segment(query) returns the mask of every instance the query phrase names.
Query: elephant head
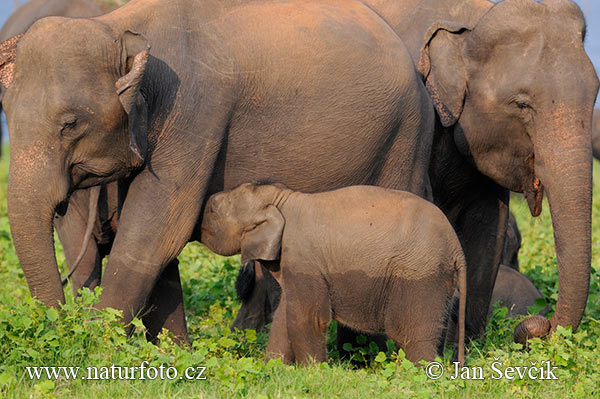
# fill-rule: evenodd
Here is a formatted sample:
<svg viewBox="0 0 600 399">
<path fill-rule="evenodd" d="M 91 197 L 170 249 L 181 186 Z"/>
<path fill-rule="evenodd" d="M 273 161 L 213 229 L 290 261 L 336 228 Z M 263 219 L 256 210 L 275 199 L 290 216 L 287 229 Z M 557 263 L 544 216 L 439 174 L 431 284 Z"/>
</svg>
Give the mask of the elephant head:
<svg viewBox="0 0 600 399">
<path fill-rule="evenodd" d="M 212 251 L 225 256 L 241 253 L 243 266 L 236 281 L 236 290 L 242 306 L 232 326 L 236 328 L 261 330 L 272 321 L 273 314 L 279 303 L 281 294 L 279 262 L 282 238 L 285 221 L 283 216 L 277 207 L 290 191 L 281 185 L 263 185 L 255 183 L 246 183 L 230 191 L 218 193 L 210 197 L 206 204 L 201 229 L 201 241 Z"/>
<path fill-rule="evenodd" d="M 142 35 L 129 31 L 116 33 L 97 20 L 51 17 L 38 21 L 23 37 L 11 39 L 0 53 L 0 80 L 6 91 L 3 101 L 10 133 L 11 153 L 8 192 L 9 217 L 15 247 L 32 294 L 49 306 L 65 300 L 57 268 L 53 242 L 53 217 L 55 212 L 64 213 L 69 195 L 75 190 L 115 180 L 142 166 L 145 160 L 147 144 L 147 109 L 142 82 L 149 57 L 149 45 Z"/>
<path fill-rule="evenodd" d="M 252 260 L 274 261 L 280 258 L 281 242 L 285 220 L 276 205 L 280 200 L 284 190 L 273 185 L 260 185 L 253 183 L 246 183 L 232 190 L 216 194 L 210 197 L 206 204 L 201 229 L 202 242 L 212 251 L 221 255 L 228 256 L 241 253 L 243 265 Z"/>
<path fill-rule="evenodd" d="M 540 215 L 543 191 L 548 197 L 554 230 L 558 265 L 559 289 L 557 308 L 551 322 L 552 327 L 570 325 L 577 329 L 586 306 L 590 275 L 592 178 L 591 137 L 592 112 L 599 85 L 595 70 L 584 49 L 586 26 L 581 10 L 570 0 L 506 0 L 492 7 L 472 28 L 444 22 L 437 23 L 429 30 L 421 55 L 419 67 L 434 102 L 441 122 L 453 136 L 458 151 L 482 173 L 509 190 L 525 193 L 532 215 Z"/>
</svg>

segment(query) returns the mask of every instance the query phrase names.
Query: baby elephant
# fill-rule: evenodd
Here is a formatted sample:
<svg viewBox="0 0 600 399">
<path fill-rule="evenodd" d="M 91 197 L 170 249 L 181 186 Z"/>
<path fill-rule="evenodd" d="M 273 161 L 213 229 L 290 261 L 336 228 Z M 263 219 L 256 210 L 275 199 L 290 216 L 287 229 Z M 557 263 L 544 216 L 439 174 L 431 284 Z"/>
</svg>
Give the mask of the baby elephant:
<svg viewBox="0 0 600 399">
<path fill-rule="evenodd" d="M 458 361 L 464 361 L 464 320 L 466 296 L 466 266 L 461 246 L 451 226 L 442 212 L 432 204 L 410 193 L 369 186 L 354 186 L 317 194 L 295 192 L 280 185 L 264 185 L 246 183 L 233 190 L 213 195 L 206 204 L 201 233 L 202 241 L 212 251 L 225 256 L 241 253 L 243 264 L 257 259 L 275 271 L 282 289 L 281 299 L 274 316 L 266 357 L 280 357 L 287 363 L 295 361 L 305 364 L 315 361 L 326 361 L 326 333 L 331 317 L 354 329 L 368 333 L 385 333 L 403 348 L 409 361 L 434 360 L 445 337 L 445 323 L 455 288 L 459 291 L 459 332 Z"/>
</svg>

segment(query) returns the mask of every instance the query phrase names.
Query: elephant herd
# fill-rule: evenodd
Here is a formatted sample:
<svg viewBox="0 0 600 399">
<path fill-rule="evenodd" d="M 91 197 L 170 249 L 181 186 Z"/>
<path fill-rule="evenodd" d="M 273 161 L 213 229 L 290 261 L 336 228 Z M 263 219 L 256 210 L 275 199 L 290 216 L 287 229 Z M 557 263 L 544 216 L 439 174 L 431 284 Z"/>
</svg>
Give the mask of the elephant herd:
<svg viewBox="0 0 600 399">
<path fill-rule="evenodd" d="M 271 348 L 288 360 L 323 359 L 321 331 L 331 317 L 339 319 L 338 343 L 356 336 L 354 329 L 387 334 L 404 347 L 416 335 L 435 344 L 426 348 L 407 347 L 412 359 L 435 357 L 445 333 L 444 317 L 463 268 L 442 269 L 440 258 L 414 267 L 405 257 L 411 248 L 424 247 L 439 233 L 402 235 L 402 226 L 426 227 L 435 212 L 412 212 L 399 201 L 376 207 L 388 217 L 374 219 L 377 241 L 367 234 L 372 225 L 348 224 L 351 205 L 359 209 L 388 197 L 389 188 L 431 201 L 440 209 L 466 263 L 466 299 L 457 318 L 470 339 L 483 334 L 491 302 L 500 299 L 519 315 L 541 295 L 526 277 L 501 262 L 518 269 L 519 234 L 509 210 L 509 192 L 523 193 L 533 216 L 540 215 L 544 192 L 548 197 L 555 237 L 559 289 L 554 316 L 540 330 L 534 317 L 526 318 L 517 328 L 523 339 L 550 334 L 558 325 L 578 327 L 588 298 L 591 249 L 592 155 L 600 152 L 599 119 L 591 117 L 600 82 L 583 46 L 587 27 L 579 7 L 570 0 L 505 0 L 497 4 L 486 0 L 225 0 L 135 0 L 107 14 L 86 0 L 35 0 L 21 8 L 3 27 L 0 48 L 0 95 L 7 118 L 11 145 L 8 199 L 11 234 L 32 295 L 51 307 L 65 301 L 53 245 L 53 228 L 63 244 L 73 289 L 103 285 L 99 306 L 121 309 L 125 323 L 141 312 L 149 340 L 165 327 L 185 343 L 188 339 L 177 256 L 188 241 L 199 240 L 215 251 L 231 236 L 220 223 L 207 222 L 218 211 L 213 194 L 250 188 L 242 183 L 265 181 L 278 184 L 252 185 L 250 191 L 289 190 L 315 194 L 327 212 L 311 210 L 276 241 L 260 241 L 269 248 L 244 253 L 244 246 L 232 245 L 225 254 L 242 253 L 244 264 L 236 285 L 243 305 L 233 326 L 258 329 L 273 320 Z M 418 278 L 431 275 L 432 261 L 446 275 L 426 290 L 431 304 L 419 304 Z M 438 323 L 419 324 L 433 308 L 439 310 Z M 399 318 L 414 320 L 414 329 L 398 327 Z M 379 266 L 361 263 L 359 254 L 369 258 L 382 260 Z M 266 222 L 258 222 L 240 234 L 249 236 Z M 376 282 L 362 293 L 365 273 Z M 359 185 L 380 186 L 362 191 L 340 188 Z M 245 202 L 227 213 L 227 218 L 249 206 Z M 387 303 L 388 290 L 403 300 Z M 215 241 L 208 238 L 216 230 L 225 235 Z M 304 241 L 303 252 L 288 243 Z M 317 324 L 297 329 L 307 318 Z M 351 250 L 334 251 L 352 242 Z M 102 257 L 109 259 L 102 273 Z"/>
</svg>

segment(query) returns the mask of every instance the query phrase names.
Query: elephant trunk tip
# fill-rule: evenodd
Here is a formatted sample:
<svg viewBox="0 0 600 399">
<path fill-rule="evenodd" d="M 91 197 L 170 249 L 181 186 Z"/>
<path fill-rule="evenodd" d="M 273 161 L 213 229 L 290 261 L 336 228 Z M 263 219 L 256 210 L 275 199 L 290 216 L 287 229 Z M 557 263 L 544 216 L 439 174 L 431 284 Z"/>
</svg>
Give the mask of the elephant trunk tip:
<svg viewBox="0 0 600 399">
<path fill-rule="evenodd" d="M 529 339 L 538 337 L 543 338 L 549 334 L 551 327 L 551 323 L 545 316 L 536 315 L 527 318 L 517 325 L 514 332 L 514 342 L 519 343 L 526 347 Z"/>
</svg>

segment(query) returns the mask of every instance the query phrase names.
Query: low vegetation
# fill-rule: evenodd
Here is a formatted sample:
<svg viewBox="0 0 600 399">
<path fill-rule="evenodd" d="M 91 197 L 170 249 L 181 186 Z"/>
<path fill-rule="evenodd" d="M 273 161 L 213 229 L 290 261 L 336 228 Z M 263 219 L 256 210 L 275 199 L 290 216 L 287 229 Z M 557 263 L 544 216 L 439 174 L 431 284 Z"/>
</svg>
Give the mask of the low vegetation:
<svg viewBox="0 0 600 399">
<path fill-rule="evenodd" d="M 183 280 L 192 348 L 178 347 L 167 334 L 163 334 L 159 345 L 147 344 L 140 320 L 134 320 L 135 334 L 127 339 L 123 326 L 117 323 L 119 313 L 111 309 L 98 313 L 92 312 L 98 293 L 86 290 L 76 299 L 67 288 L 67 302 L 61 310 L 47 308 L 31 298 L 11 240 L 6 205 L 8 159 L 5 155 L 0 164 L 0 352 L 3 357 L 0 366 L 0 397 L 7 398 L 118 398 L 141 397 L 168 398 L 174 397 L 331 398 L 397 397 L 436 398 L 513 398 L 596 397 L 600 384 L 600 353 L 597 349 L 600 343 L 600 182 L 596 177 L 593 221 L 593 254 L 591 292 L 585 317 L 577 333 L 562 328 L 548 341 L 535 340 L 528 352 L 512 342 L 512 331 L 518 320 L 503 320 L 507 308 L 499 308 L 490 322 L 484 339 L 470 344 L 466 360 L 469 367 L 482 367 L 484 380 L 453 380 L 452 351 L 448 346 L 445 358 L 439 359 L 447 373 L 437 381 L 426 377 L 426 368 L 406 361 L 402 352 L 379 353 L 368 347 L 352 348 L 355 358 L 365 366 L 357 367 L 339 359 L 335 351 L 333 327 L 330 336 L 330 362 L 305 368 L 284 365 L 279 361 L 263 362 L 267 335 L 250 331 L 231 331 L 230 327 L 239 305 L 235 300 L 234 281 L 240 264 L 238 257 L 226 258 L 215 256 L 198 244 L 189 244 L 179 257 Z M 553 307 L 557 296 L 556 267 L 551 221 L 547 205 L 541 217 L 533 220 L 529 215 L 527 205 L 519 196 L 514 196 L 511 203 L 523 235 L 523 247 L 520 254 L 521 269 L 534 281 Z M 102 380 L 102 376 L 109 376 L 111 365 L 123 367 L 141 366 L 142 361 L 147 368 L 162 366 L 181 377 L 189 366 L 193 375 L 206 379 L 156 379 Z M 501 378 L 490 367 L 503 370 L 510 366 L 544 367 L 547 360 L 555 368 L 556 380 L 521 379 L 516 371 L 513 379 Z M 82 367 L 77 379 L 68 378 L 63 374 L 58 379 L 31 378 L 26 368 L 33 366 L 63 366 Z M 80 379 L 88 366 L 98 367 L 99 379 Z M 58 259 L 63 275 L 67 272 L 60 246 L 57 240 Z M 595 164 L 596 176 L 600 165 Z"/>
</svg>

